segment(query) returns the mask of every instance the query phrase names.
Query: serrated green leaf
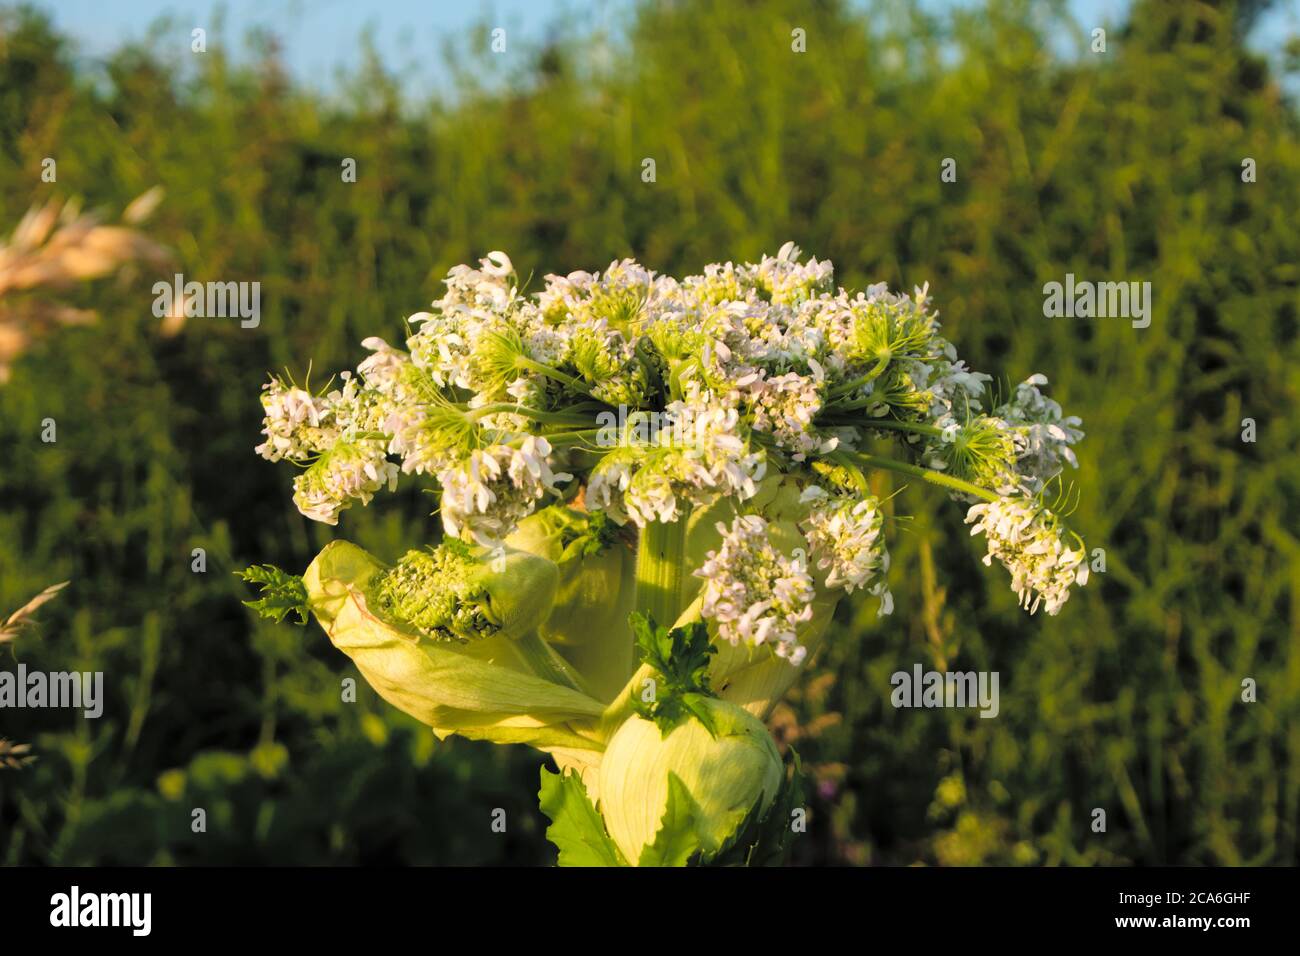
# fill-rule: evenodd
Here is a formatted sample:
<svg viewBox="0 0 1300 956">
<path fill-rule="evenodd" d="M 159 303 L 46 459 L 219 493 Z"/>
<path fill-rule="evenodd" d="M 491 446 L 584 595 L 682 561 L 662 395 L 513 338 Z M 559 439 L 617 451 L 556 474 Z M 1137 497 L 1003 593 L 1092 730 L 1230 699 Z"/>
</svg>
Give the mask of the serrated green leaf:
<svg viewBox="0 0 1300 956">
<path fill-rule="evenodd" d="M 711 735 L 716 736 L 712 721 L 697 704 L 699 698 L 712 695 L 708 677 L 709 657 L 717 651 L 710 642 L 706 625 L 699 621 L 684 627 L 670 629 L 657 624 L 652 617 L 639 612 L 631 615 L 630 622 L 642 661 L 657 671 L 661 679 L 652 703 L 637 702 L 632 706 L 639 715 L 656 723 L 665 737 L 689 715 L 694 715 L 704 723 Z"/>
<path fill-rule="evenodd" d="M 540 809 L 552 822 L 545 835 L 559 849 L 558 866 L 627 866 L 618 849 L 606 832 L 603 821 L 591 801 L 578 775 L 571 773 L 560 774 L 551 772 L 544 765 L 541 769 L 539 800 Z"/>
<path fill-rule="evenodd" d="M 790 753 L 792 768 L 789 776 L 778 793 L 770 811 L 760 824 L 760 832 L 751 855 L 750 865 L 769 865 L 779 862 L 784 858 L 793 838 L 791 822 L 794 809 L 804 805 L 804 778 L 801 761 L 797 752 L 792 747 Z"/>
<path fill-rule="evenodd" d="M 769 815 L 762 812 L 762 794 L 743 816 L 731 834 L 714 853 L 706 855 L 701 862 L 711 865 L 722 866 L 747 866 L 754 849 L 760 840 L 760 830 L 762 823 Z"/>
<path fill-rule="evenodd" d="M 699 837 L 696 828 L 696 821 L 699 811 L 697 804 L 677 774 L 670 772 L 668 776 L 668 796 L 665 812 L 658 832 L 653 843 L 644 847 L 637 866 L 672 867 L 684 866 L 701 850 Z"/>
<path fill-rule="evenodd" d="M 306 588 L 302 577 L 290 574 L 270 564 L 251 566 L 234 574 L 248 582 L 260 585 L 262 596 L 256 600 L 241 602 L 246 606 L 256 611 L 260 616 L 281 623 L 290 612 L 298 616 L 298 625 L 305 625 L 309 618 L 310 610 Z"/>
</svg>

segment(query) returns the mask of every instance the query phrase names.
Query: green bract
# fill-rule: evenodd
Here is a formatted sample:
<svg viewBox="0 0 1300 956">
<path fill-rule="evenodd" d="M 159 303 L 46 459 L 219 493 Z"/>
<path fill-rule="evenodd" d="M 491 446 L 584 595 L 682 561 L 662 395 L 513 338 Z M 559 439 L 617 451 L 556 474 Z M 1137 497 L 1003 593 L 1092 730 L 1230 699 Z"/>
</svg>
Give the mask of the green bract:
<svg viewBox="0 0 1300 956">
<path fill-rule="evenodd" d="M 677 775 L 693 803 L 693 829 L 700 848 L 707 857 L 723 848 L 757 804 L 760 814 L 771 805 L 784 779 L 783 763 L 773 741 L 763 724 L 740 707 L 718 699 L 706 698 L 701 701 L 712 722 L 716 736 L 697 718 L 686 719 L 664 737 L 656 722 L 633 715 L 615 732 L 602 758 L 599 775 L 599 806 L 607 831 L 627 861 L 640 861 L 644 849 L 655 842 L 670 804 L 670 775 Z"/>
<path fill-rule="evenodd" d="M 626 623 L 635 605 L 635 555 L 626 540 L 602 515 L 593 516 L 567 507 L 553 506 L 524 519 L 507 544 L 554 563 L 558 570 L 558 585 L 549 617 L 538 630 L 541 636 L 583 675 L 594 696 L 611 700 L 633 672 L 632 638 Z"/>
<path fill-rule="evenodd" d="M 303 576 L 312 611 L 334 645 L 352 659 L 365 679 L 385 700 L 433 728 L 440 737 L 455 734 L 502 743 L 527 743 L 539 747 L 600 748 L 590 733 L 579 733 L 573 725 L 600 715 L 603 705 L 586 694 L 532 672 L 527 657 L 516 650 L 517 641 L 507 630 L 466 643 L 429 640 L 416 630 L 379 616 L 371 607 L 375 589 L 386 569 L 378 560 L 353 544 L 338 540 L 325 547 Z"/>
</svg>

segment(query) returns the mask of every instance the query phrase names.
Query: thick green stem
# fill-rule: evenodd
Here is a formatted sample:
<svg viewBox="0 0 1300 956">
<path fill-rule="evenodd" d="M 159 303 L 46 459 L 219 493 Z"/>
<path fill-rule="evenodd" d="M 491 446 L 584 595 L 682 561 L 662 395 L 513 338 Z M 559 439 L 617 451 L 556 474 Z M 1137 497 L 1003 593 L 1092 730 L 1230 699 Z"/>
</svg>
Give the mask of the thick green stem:
<svg viewBox="0 0 1300 956">
<path fill-rule="evenodd" d="M 643 662 L 628 680 L 621 691 L 608 706 L 598 723 L 600 739 L 607 741 L 616 729 L 634 712 L 636 703 L 643 691 L 648 680 L 654 680 L 657 672 L 651 665 Z M 701 620 L 701 600 L 698 596 L 669 623 L 685 626 Z"/>
<path fill-rule="evenodd" d="M 892 459 L 863 453 L 848 453 L 851 458 L 868 467 L 888 470 L 918 478 L 928 483 L 969 494 L 990 502 L 996 502 L 1003 497 L 996 493 L 945 473 L 913 465 Z"/>
<path fill-rule="evenodd" d="M 567 386 L 571 389 L 596 400 L 590 389 L 580 380 L 535 360 L 521 356 L 515 360 L 517 367 L 536 372 L 550 378 Z"/>
<path fill-rule="evenodd" d="M 573 445 L 579 445 L 594 440 L 599 433 L 600 429 L 587 429 L 589 430 L 569 431 L 543 432 L 539 437 L 544 437 L 553 448 L 557 449 Z M 531 435 L 521 435 L 505 443 L 512 447 L 520 447 Z"/>
<path fill-rule="evenodd" d="M 543 432 L 543 437 L 547 438 L 549 443 L 557 447 L 562 444 L 573 444 L 595 439 L 602 429 L 585 429 L 581 430 L 550 432 Z"/>
<path fill-rule="evenodd" d="M 641 530 L 638 544 L 636 570 L 636 605 L 638 610 L 653 617 L 657 624 L 672 626 L 685 606 L 684 594 L 686 579 L 685 556 L 687 521 L 682 517 L 675 522 L 650 522 Z"/>
</svg>

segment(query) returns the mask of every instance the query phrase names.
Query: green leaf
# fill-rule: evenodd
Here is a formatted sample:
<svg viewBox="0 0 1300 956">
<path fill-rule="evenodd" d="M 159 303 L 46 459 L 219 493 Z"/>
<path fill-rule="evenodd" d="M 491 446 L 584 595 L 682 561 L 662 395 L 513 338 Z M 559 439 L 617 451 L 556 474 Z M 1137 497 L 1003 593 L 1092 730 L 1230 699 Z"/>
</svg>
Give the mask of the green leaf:
<svg viewBox="0 0 1300 956">
<path fill-rule="evenodd" d="M 685 866 L 701 849 L 696 824 L 699 809 L 695 801 L 677 774 L 670 772 L 668 776 L 668 799 L 661 825 L 653 843 L 644 847 L 637 866 L 672 867 Z"/>
<path fill-rule="evenodd" d="M 682 707 L 696 718 L 708 731 L 711 737 L 716 739 L 718 735 L 714 716 L 715 712 L 702 703 L 711 696 L 698 693 L 686 693 L 681 695 L 679 699 Z"/>
<path fill-rule="evenodd" d="M 652 703 L 636 702 L 633 707 L 641 717 L 656 721 L 664 737 L 689 716 L 693 715 L 703 723 L 711 736 L 717 737 L 712 717 L 698 704 L 701 698 L 712 696 L 708 675 L 709 657 L 717 651 L 710 642 L 706 624 L 697 621 L 685 627 L 671 629 L 657 624 L 651 616 L 636 612 L 629 618 L 642 661 L 659 672 L 661 678 Z"/>
<path fill-rule="evenodd" d="M 591 801 L 578 775 L 571 772 L 563 774 L 553 773 L 543 766 L 541 770 L 541 785 L 539 793 L 539 805 L 541 810 L 552 822 L 545 835 L 559 850 L 558 866 L 627 866 L 618 849 L 606 832 L 603 821 Z"/>
<path fill-rule="evenodd" d="M 707 626 L 702 622 L 697 621 L 685 627 L 670 629 L 658 624 L 648 615 L 638 612 L 631 615 L 630 621 L 643 661 L 658 670 L 670 686 L 683 692 L 710 693 L 707 673 L 710 657 L 715 651 L 709 640 Z"/>
<path fill-rule="evenodd" d="M 561 561 L 572 560 L 599 555 L 617 542 L 620 532 L 618 526 L 608 519 L 604 512 L 596 511 L 587 516 L 585 522 L 571 521 L 560 530 L 560 539 L 562 547 Z"/>
<path fill-rule="evenodd" d="M 297 614 L 299 625 L 306 625 L 310 612 L 307 590 L 301 576 L 291 575 L 272 565 L 252 566 L 234 573 L 247 582 L 261 585 L 262 597 L 257 600 L 241 602 L 263 616 L 280 624 L 289 613 Z"/>
<path fill-rule="evenodd" d="M 791 771 L 778 794 L 767 816 L 761 823 L 761 831 L 751 854 L 750 865 L 773 865 L 783 860 L 793 840 L 792 817 L 794 809 L 805 807 L 804 790 L 804 777 L 801 760 L 797 752 L 791 747 L 790 752 Z"/>
</svg>

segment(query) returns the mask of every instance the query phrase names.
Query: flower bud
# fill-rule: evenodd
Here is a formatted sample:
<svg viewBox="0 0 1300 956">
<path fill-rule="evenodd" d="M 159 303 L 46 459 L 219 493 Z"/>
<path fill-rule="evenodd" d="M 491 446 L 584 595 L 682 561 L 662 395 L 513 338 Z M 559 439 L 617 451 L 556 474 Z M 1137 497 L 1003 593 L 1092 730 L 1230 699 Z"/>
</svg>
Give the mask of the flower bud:
<svg viewBox="0 0 1300 956">
<path fill-rule="evenodd" d="M 440 640 L 473 641 L 500 633 L 514 639 L 535 631 L 550 615 L 560 577 L 554 563 L 532 554 L 516 551 L 474 549 L 458 541 L 449 540 L 435 549 L 410 551 L 394 567 L 378 574 L 371 590 L 372 610 L 397 624 L 408 626 L 425 636 Z"/>
<path fill-rule="evenodd" d="M 643 848 L 653 843 L 663 821 L 669 797 L 669 773 L 677 775 L 695 802 L 694 827 L 705 855 L 716 853 L 735 832 L 756 803 L 764 813 L 772 803 L 784 779 L 784 767 L 773 740 L 762 723 L 737 706 L 715 698 L 702 698 L 699 705 L 708 709 L 717 737 L 694 715 L 679 723 L 665 738 L 656 722 L 637 716 L 629 717 L 610 739 L 599 769 L 599 805 L 609 834 L 630 864 L 639 861 Z"/>
<path fill-rule="evenodd" d="M 600 749 L 580 728 L 602 712 L 602 705 L 587 695 L 534 673 L 514 650 L 521 640 L 512 634 L 537 616 L 538 584 L 520 586 L 521 595 L 508 595 L 510 578 L 488 568 L 480 582 L 487 597 L 479 596 L 473 613 L 446 612 L 420 619 L 435 635 L 437 626 L 478 635 L 477 639 L 429 639 L 416 628 L 373 611 L 388 570 L 360 547 L 337 540 L 322 550 L 303 577 L 311 609 L 333 644 L 351 658 L 366 681 L 389 703 L 433 728 L 440 738 L 452 734 L 502 743 L 525 743 L 542 748 Z M 523 578 L 547 577 L 537 566 L 524 562 L 515 565 L 529 571 Z M 429 581 L 430 592 L 456 581 Z"/>
</svg>

